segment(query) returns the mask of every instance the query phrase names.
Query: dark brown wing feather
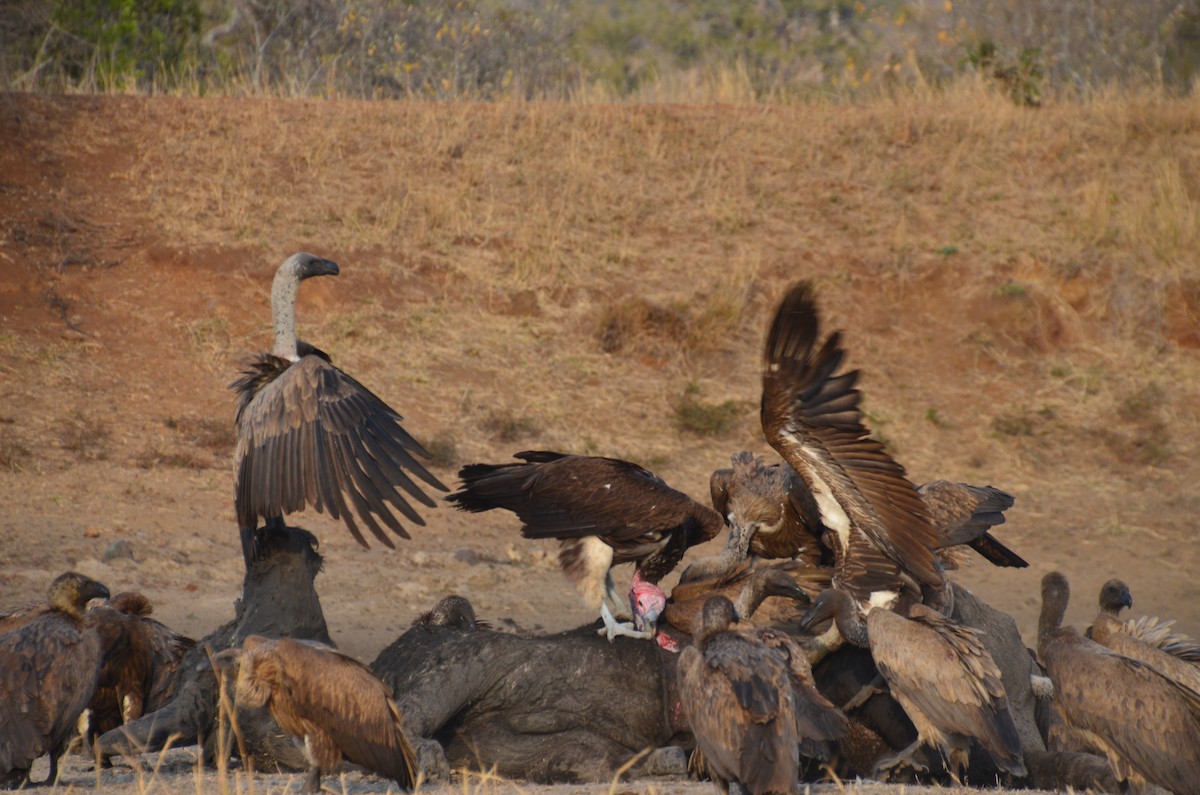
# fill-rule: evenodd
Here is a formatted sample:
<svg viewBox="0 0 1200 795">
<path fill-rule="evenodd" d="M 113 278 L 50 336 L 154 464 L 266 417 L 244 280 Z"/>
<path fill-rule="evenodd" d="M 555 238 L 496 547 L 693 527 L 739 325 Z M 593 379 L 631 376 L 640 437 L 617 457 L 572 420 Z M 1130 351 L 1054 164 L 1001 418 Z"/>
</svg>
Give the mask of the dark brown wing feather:
<svg viewBox="0 0 1200 795">
<path fill-rule="evenodd" d="M 1040 654 L 1055 688 L 1055 700 L 1067 722 L 1104 746 L 1111 760 L 1131 767 L 1149 781 L 1177 793 L 1200 793 L 1200 694 L 1166 678 L 1146 664 L 1122 656 L 1083 637 L 1070 628 L 1054 630 L 1041 644 Z"/>
<path fill-rule="evenodd" d="M 412 499 L 432 508 L 436 504 L 413 479 L 413 475 L 439 491 L 447 489 L 415 456 L 430 458 L 428 453 L 401 425 L 402 417 L 361 384 L 319 356 L 307 355 L 294 364 L 270 354 L 261 354 L 232 386 L 239 396 L 237 447 L 235 453 L 237 515 L 244 534 L 257 528 L 258 519 L 272 521 L 310 507 L 343 521 L 361 545 L 368 546 L 355 521 L 356 515 L 385 546 L 395 546 L 380 524 L 405 539 L 410 536 L 393 514 L 394 509 L 415 525 L 425 524 L 408 500 Z"/>
<path fill-rule="evenodd" d="M 879 670 L 892 688 L 901 691 L 942 733 L 963 735 L 976 738 L 1000 766 L 1019 775 L 1024 775 L 1020 741 L 1008 704 L 999 668 L 973 629 L 957 624 L 923 605 L 913 605 L 908 620 L 885 609 L 874 609 L 867 615 L 872 654 Z"/>
<path fill-rule="evenodd" d="M 932 524 L 942 532 L 941 547 L 967 544 L 996 566 L 1023 568 L 1029 566 L 1027 562 L 989 533 L 989 529 L 1006 522 L 1004 512 L 1013 506 L 1015 499 L 1011 494 L 991 486 L 977 486 L 940 480 L 922 485 L 918 489 L 929 513 Z"/>
<path fill-rule="evenodd" d="M 514 512 L 523 523 L 522 532 L 525 537 L 568 539 L 596 535 L 615 549 L 614 564 L 642 559 L 663 547 L 668 535 L 686 527 L 689 531 L 684 545 L 710 540 L 723 526 L 719 514 L 671 487 L 655 474 L 631 462 L 610 458 L 572 455 L 532 450 L 515 455 L 525 463 L 468 465 L 458 472 L 463 488 L 445 498 L 461 510 L 479 512 L 500 508 Z"/>
<path fill-rule="evenodd" d="M 403 731 L 402 717 L 387 686 L 360 662 L 330 647 L 289 639 L 268 641 L 251 635 L 244 643 L 244 652 L 255 656 L 255 668 L 264 659 L 270 660 L 264 668 L 271 672 L 271 711 L 284 710 L 315 725 L 327 734 L 346 759 L 379 775 L 394 780 L 407 790 L 414 786 L 415 754 Z"/>
<path fill-rule="evenodd" d="M 858 370 L 835 375 L 843 359 L 839 333 L 834 332 L 818 347 L 818 317 L 810 286 L 802 282 L 792 287 L 776 312 L 766 343 L 761 416 L 766 439 L 818 495 L 829 492 L 850 520 L 850 534 L 861 533 L 921 583 L 936 587 L 944 582 L 933 553 L 939 539 L 922 500 L 901 466 L 893 460 L 880 443 L 869 437 L 859 413 Z M 833 530 L 839 522 L 822 508 L 823 523 Z"/>
</svg>

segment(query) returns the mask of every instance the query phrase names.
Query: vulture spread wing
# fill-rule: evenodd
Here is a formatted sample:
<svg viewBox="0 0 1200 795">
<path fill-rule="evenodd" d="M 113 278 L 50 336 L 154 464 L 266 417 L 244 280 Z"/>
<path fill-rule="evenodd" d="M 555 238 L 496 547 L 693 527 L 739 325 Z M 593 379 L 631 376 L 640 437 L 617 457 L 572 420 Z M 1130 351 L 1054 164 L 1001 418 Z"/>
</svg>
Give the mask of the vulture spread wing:
<svg viewBox="0 0 1200 795">
<path fill-rule="evenodd" d="M 817 312 L 810 285 L 800 282 L 787 293 L 773 320 L 766 343 L 761 418 L 766 439 L 807 483 L 836 546 L 839 569 L 854 552 L 854 539 L 863 538 L 918 582 L 936 588 L 944 583 L 934 552 L 940 540 L 918 491 L 880 443 L 869 437 L 859 412 L 858 370 L 837 374 L 844 356 L 837 331 L 820 343 Z M 845 583 L 850 577 L 844 572 L 841 578 Z"/>
<path fill-rule="evenodd" d="M 393 508 L 415 525 L 425 524 L 409 499 L 433 508 L 434 502 L 413 479 L 413 475 L 439 491 L 447 489 L 415 456 L 430 458 L 429 454 L 401 425 L 402 417 L 372 392 L 319 355 L 306 355 L 294 363 L 273 354 L 260 354 L 232 386 L 239 395 L 236 456 L 236 509 L 248 555 L 252 552 L 259 519 L 280 522 L 285 514 L 301 511 L 310 506 L 344 521 L 358 543 L 368 545 L 355 520 L 355 515 L 383 545 L 395 547 L 381 524 L 403 538 L 410 536 L 393 514 Z"/>
<path fill-rule="evenodd" d="M 303 739 L 306 732 L 324 733 L 325 738 L 314 738 L 312 742 L 319 747 L 328 740 L 341 756 L 384 777 L 394 780 L 407 790 L 414 785 L 415 755 L 403 731 L 403 720 L 387 686 L 357 660 L 322 644 L 288 639 L 268 640 L 258 636 L 249 636 L 244 640 L 238 686 L 239 697 L 246 691 L 250 703 L 261 703 L 263 693 L 269 693 L 268 708 L 283 730 Z M 318 768 L 332 770 L 337 760 L 318 760 Z"/>
</svg>

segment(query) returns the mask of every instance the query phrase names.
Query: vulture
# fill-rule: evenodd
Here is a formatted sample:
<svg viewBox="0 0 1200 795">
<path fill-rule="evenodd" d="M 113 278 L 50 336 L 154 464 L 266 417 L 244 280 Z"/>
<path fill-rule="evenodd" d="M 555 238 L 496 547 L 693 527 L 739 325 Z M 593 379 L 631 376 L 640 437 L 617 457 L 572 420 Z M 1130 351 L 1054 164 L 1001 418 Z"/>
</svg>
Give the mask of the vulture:
<svg viewBox="0 0 1200 795">
<path fill-rule="evenodd" d="M 185 654 L 195 645 L 195 641 L 177 633 L 150 617 L 152 606 L 145 596 L 137 592 L 120 592 L 86 613 L 87 622 L 97 629 L 104 653 L 97 689 L 89 705 L 92 715 L 89 725 L 89 735 L 98 735 L 165 706 L 173 697 L 179 669 Z"/>
<path fill-rule="evenodd" d="M 560 541 L 559 562 L 589 606 L 599 609 L 610 641 L 616 633 L 646 638 L 655 632 L 657 618 L 665 604 L 665 595 L 657 583 L 674 569 L 690 546 L 710 540 L 724 527 L 720 515 L 666 484 L 658 475 L 631 462 L 613 458 L 576 455 L 544 451 L 528 451 L 515 454 L 521 463 L 465 465 L 458 473 L 463 487 L 445 498 L 461 510 L 479 512 L 500 508 L 514 512 L 522 523 L 521 533 L 527 538 L 554 538 Z M 617 624 L 605 600 L 621 605 L 609 569 L 627 561 L 637 565 L 629 598 L 636 628 Z"/>
<path fill-rule="evenodd" d="M 707 599 L 719 594 L 733 601 L 738 619 L 759 626 L 784 623 L 798 619 L 811 603 L 812 599 L 829 585 L 829 569 L 814 569 L 799 561 L 788 560 L 753 566 L 748 560 L 731 575 L 722 577 L 713 576 L 681 582 L 674 587 L 662 616 L 666 623 L 680 631 L 690 633 Z M 772 597 L 780 597 L 780 601 L 763 604 Z"/>
<path fill-rule="evenodd" d="M 1038 654 L 1054 686 L 1054 702 L 1066 722 L 1088 742 L 1102 750 L 1123 790 L 1129 785 L 1140 787 L 1149 782 L 1180 795 L 1200 794 L 1200 693 L 1160 673 L 1149 664 L 1124 656 L 1089 639 L 1072 628 L 1062 626 L 1070 595 L 1068 581 L 1061 572 L 1051 572 L 1042 579 L 1042 603 L 1038 634 Z"/>
<path fill-rule="evenodd" d="M 92 598 L 108 598 L 110 591 L 103 585 L 74 571 L 57 576 L 49 588 L 48 608 L 39 612 L 23 625 L 0 635 L 0 786 L 19 786 L 27 782 L 33 762 L 47 752 L 50 756 L 50 768 L 47 783 L 55 783 L 58 773 L 58 760 L 76 731 L 78 719 L 92 698 L 98 680 L 102 653 L 100 636 L 85 620 L 85 607 Z"/>
<path fill-rule="evenodd" d="M 1132 608 L 1133 602 L 1129 587 L 1120 579 L 1111 579 L 1102 586 L 1099 597 L 1099 611 L 1096 621 L 1084 633 L 1089 638 L 1093 638 L 1097 625 L 1103 624 L 1108 632 L 1120 631 L 1128 634 L 1142 642 L 1189 663 L 1200 664 L 1200 643 L 1187 635 L 1173 631 L 1174 620 L 1162 620 L 1157 617 L 1145 616 L 1125 621 L 1119 619 L 1122 608 Z"/>
<path fill-rule="evenodd" d="M 1118 616 L 1122 607 L 1132 607 L 1132 597 L 1126 584 L 1114 578 L 1102 586 L 1099 599 L 1099 611 L 1092 624 L 1085 633 L 1088 638 L 1126 657 L 1133 658 L 1151 666 L 1163 675 L 1200 693 L 1200 667 L 1162 647 L 1159 642 L 1139 635 L 1136 622 L 1125 623 Z M 1180 636 L 1175 636 L 1177 645 Z"/>
<path fill-rule="evenodd" d="M 412 627 L 449 627 L 468 632 L 491 629 L 491 625 L 485 621 L 478 620 L 473 607 L 467 598 L 457 595 L 448 595 L 440 600 L 433 609 L 419 615 L 412 623 Z"/>
<path fill-rule="evenodd" d="M 838 738 L 845 727 L 845 718 L 813 689 L 804 654 L 787 646 L 790 640 L 779 632 L 769 636 L 771 646 L 755 633 L 737 631 L 734 604 L 718 594 L 707 599 L 693 627 L 694 643 L 679 654 L 678 665 L 680 703 L 711 775 L 725 791 L 753 795 L 765 793 L 793 793 L 797 790 L 802 746 L 808 754 L 828 757 L 828 743 Z"/>
<path fill-rule="evenodd" d="M 237 396 L 235 465 L 236 479 L 235 504 L 247 567 L 263 550 L 262 536 L 282 528 L 284 515 L 311 507 L 344 521 L 354 538 L 364 547 L 368 546 L 354 516 L 387 548 L 395 545 L 380 524 L 404 539 L 410 536 L 392 512 L 397 511 L 409 521 L 420 526 L 425 522 L 410 503 L 411 499 L 433 508 L 435 503 L 412 477 L 444 492 L 446 488 L 417 458 L 431 456 L 401 425 L 402 417 L 371 391 L 332 364 L 329 355 L 296 338 L 295 301 L 300 282 L 310 277 L 339 274 L 337 263 L 301 252 L 285 260 L 275 274 L 271 295 L 275 342 L 273 352 L 257 354 L 231 385 Z"/>
<path fill-rule="evenodd" d="M 919 600 L 922 589 L 940 590 L 946 582 L 936 553 L 942 538 L 920 493 L 879 441 L 871 438 L 859 415 L 858 370 L 839 373 L 844 355 L 837 330 L 822 340 L 812 287 L 802 281 L 789 288 L 773 319 L 765 344 L 761 420 L 766 439 L 801 478 L 815 499 L 825 543 L 832 547 L 834 560 L 833 585 L 851 595 L 863 610 L 872 605 L 893 606 L 906 596 Z"/>
<path fill-rule="evenodd" d="M 747 554 L 769 558 L 793 558 L 816 568 L 832 564 L 832 551 L 822 543 L 826 531 L 811 491 L 789 464 L 768 465 L 747 451 L 733 455 L 731 468 L 714 471 L 711 481 L 713 505 L 732 527 L 724 549 L 717 555 L 696 560 L 682 573 L 683 582 L 701 577 L 730 575 Z M 938 559 L 944 568 L 957 568 L 957 549 L 965 544 L 999 567 L 1027 567 L 1028 563 L 990 534 L 989 529 L 1006 521 L 1004 512 L 1014 504 L 1014 496 L 992 486 L 976 486 L 939 480 L 918 487 L 918 492 L 940 537 L 937 544 Z"/>
<path fill-rule="evenodd" d="M 1010 711 L 999 668 L 974 629 L 958 624 L 923 604 L 909 605 L 907 618 L 883 607 L 871 607 L 864 620 L 852 595 L 835 587 L 821 593 L 799 624 L 807 630 L 832 617 L 843 637 L 856 646 L 869 649 L 878 669 L 894 697 L 917 728 L 918 738 L 909 746 L 877 766 L 882 772 L 905 764 L 922 769 L 912 758 L 921 745 L 935 746 L 948 760 L 950 773 L 956 780 L 968 768 L 970 740 L 978 740 L 1000 769 L 1015 777 L 1026 776 L 1019 735 Z"/>
<path fill-rule="evenodd" d="M 302 748 L 309 765 L 304 792 L 319 793 L 321 776 L 336 772 L 344 759 L 394 781 L 405 791 L 413 788 L 415 781 L 415 753 L 403 731 L 403 718 L 388 687 L 360 662 L 324 644 L 287 638 L 273 639 L 252 635 L 246 637 L 241 649 L 227 649 L 216 656 L 221 671 L 231 673 L 236 668 L 236 702 L 239 707 L 267 708 L 279 727 Z"/>
</svg>

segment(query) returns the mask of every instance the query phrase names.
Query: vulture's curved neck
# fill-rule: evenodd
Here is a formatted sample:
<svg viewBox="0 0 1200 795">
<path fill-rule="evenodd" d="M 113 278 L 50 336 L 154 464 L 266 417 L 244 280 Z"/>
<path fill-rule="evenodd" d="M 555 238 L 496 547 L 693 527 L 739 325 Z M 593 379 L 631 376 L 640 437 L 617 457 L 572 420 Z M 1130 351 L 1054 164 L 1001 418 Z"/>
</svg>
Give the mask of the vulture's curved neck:
<svg viewBox="0 0 1200 795">
<path fill-rule="evenodd" d="M 1059 591 L 1052 591 L 1043 594 L 1043 603 L 1039 618 L 1038 635 L 1039 645 L 1052 633 L 1061 627 L 1066 613 L 1068 597 Z"/>
<path fill-rule="evenodd" d="M 870 648 L 867 623 L 856 605 L 848 598 L 839 603 L 835 617 L 835 623 L 841 635 L 850 643 L 861 648 Z"/>
<path fill-rule="evenodd" d="M 295 320 L 295 305 L 300 279 L 287 268 L 281 268 L 276 274 L 273 282 L 271 296 L 272 315 L 275 339 L 273 354 L 293 362 L 298 360 Z"/>
</svg>

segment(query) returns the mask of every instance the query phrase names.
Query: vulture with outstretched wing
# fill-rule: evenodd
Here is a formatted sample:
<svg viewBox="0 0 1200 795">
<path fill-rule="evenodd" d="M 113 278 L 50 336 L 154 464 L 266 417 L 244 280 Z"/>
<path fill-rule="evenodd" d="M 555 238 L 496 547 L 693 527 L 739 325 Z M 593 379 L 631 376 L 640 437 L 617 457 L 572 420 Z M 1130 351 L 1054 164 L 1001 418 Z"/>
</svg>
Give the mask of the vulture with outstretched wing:
<svg viewBox="0 0 1200 795">
<path fill-rule="evenodd" d="M 677 565 L 689 547 L 713 538 L 724 526 L 718 513 L 671 487 L 651 471 L 625 460 L 530 450 L 515 455 L 522 463 L 468 465 L 460 470 L 461 489 L 445 498 L 461 510 L 479 512 L 500 508 L 513 512 L 522 522 L 521 533 L 528 538 L 552 538 L 560 540 L 559 562 L 589 605 L 600 610 L 608 635 L 652 632 L 666 599 L 657 583 Z M 630 599 L 637 630 L 616 624 L 605 599 L 622 606 L 609 572 L 613 566 L 632 561 L 636 568 Z"/>
<path fill-rule="evenodd" d="M 1062 626 L 1070 595 L 1068 580 L 1061 572 L 1051 572 L 1043 578 L 1038 644 L 1039 656 L 1054 686 L 1054 702 L 1066 722 L 1088 742 L 1103 750 L 1123 791 L 1127 783 L 1139 787 L 1147 781 L 1181 795 L 1200 794 L 1200 693 L 1174 680 L 1141 661 L 1126 657 L 1085 637 L 1072 628 Z"/>
<path fill-rule="evenodd" d="M 878 764 L 881 772 L 903 765 L 922 767 L 911 758 L 922 745 L 933 746 L 947 757 L 952 775 L 958 777 L 966 771 L 971 740 L 977 740 L 1002 770 L 1015 777 L 1026 776 L 1019 736 L 1009 707 L 999 668 L 973 628 L 960 625 L 922 604 L 909 605 L 905 617 L 883 607 L 871 607 L 864 618 L 856 601 L 845 591 L 835 588 L 822 592 L 799 625 L 807 630 L 832 617 L 844 638 L 856 646 L 868 648 L 891 693 L 915 725 L 919 736 L 911 745 Z"/>
<path fill-rule="evenodd" d="M 20 627 L 0 635 L 0 786 L 11 787 L 28 783 L 30 770 L 35 760 L 45 754 L 50 755 L 50 769 L 47 783 L 55 783 L 58 772 L 58 760 L 76 730 L 78 720 L 94 694 L 99 676 L 102 652 L 100 636 L 85 620 L 84 610 L 92 598 L 108 598 L 109 592 L 105 586 L 81 574 L 69 572 L 56 578 L 49 588 L 48 608 L 40 611 Z"/>
<path fill-rule="evenodd" d="M 435 489 L 447 489 L 416 457 L 431 458 L 428 452 L 401 426 L 402 417 L 372 392 L 332 364 L 327 354 L 297 339 L 295 328 L 295 302 L 300 282 L 314 276 L 339 274 L 336 263 L 305 253 L 298 253 L 285 260 L 275 274 L 271 298 L 275 340 L 274 351 L 257 355 L 231 386 L 238 395 L 235 504 L 247 567 L 263 547 L 261 536 L 283 526 L 284 515 L 311 507 L 343 521 L 359 544 L 368 546 L 355 517 L 385 546 L 395 546 L 381 524 L 402 538 L 410 537 L 392 511 L 421 526 L 424 522 L 409 500 L 433 507 L 435 503 L 414 480 L 414 476 Z"/>
<path fill-rule="evenodd" d="M 236 697 L 238 706 L 267 708 L 281 730 L 293 737 L 303 750 L 309 766 L 304 792 L 319 793 L 321 777 L 339 770 L 344 759 L 394 781 L 402 790 L 411 790 L 415 782 L 415 754 L 403 730 L 403 718 L 388 687 L 362 663 L 324 644 L 287 638 L 273 639 L 252 635 L 246 637 L 241 648 L 226 650 L 217 655 L 219 665 L 228 673 L 236 666 Z"/>
</svg>

